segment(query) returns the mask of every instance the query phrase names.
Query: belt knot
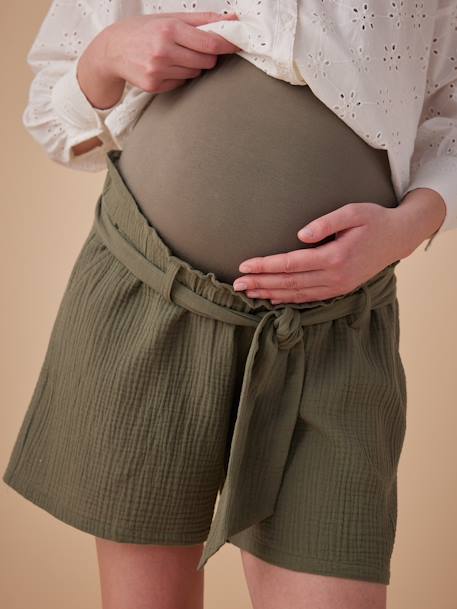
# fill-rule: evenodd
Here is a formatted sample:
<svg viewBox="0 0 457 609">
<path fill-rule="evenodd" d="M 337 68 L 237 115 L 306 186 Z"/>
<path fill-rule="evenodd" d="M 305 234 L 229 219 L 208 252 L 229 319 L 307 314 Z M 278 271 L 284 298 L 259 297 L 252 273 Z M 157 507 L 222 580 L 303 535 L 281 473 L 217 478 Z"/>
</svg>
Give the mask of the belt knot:
<svg viewBox="0 0 457 609">
<path fill-rule="evenodd" d="M 280 349 L 290 349 L 303 338 L 303 330 L 300 311 L 288 306 L 286 306 L 282 309 L 275 310 L 276 317 L 273 323 L 276 330 L 276 337 L 278 345 Z"/>
</svg>

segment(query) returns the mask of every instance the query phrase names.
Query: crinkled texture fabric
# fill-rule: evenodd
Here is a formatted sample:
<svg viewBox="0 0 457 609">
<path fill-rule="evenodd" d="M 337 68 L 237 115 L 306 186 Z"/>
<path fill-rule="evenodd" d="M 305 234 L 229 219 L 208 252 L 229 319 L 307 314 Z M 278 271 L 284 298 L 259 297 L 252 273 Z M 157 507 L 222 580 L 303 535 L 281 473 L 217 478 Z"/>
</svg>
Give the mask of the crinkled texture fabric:
<svg viewBox="0 0 457 609">
<path fill-rule="evenodd" d="M 116 171 L 115 162 L 108 162 L 109 171 L 92 226 L 73 268 L 58 311 L 37 383 L 2 480 L 39 507 L 79 530 L 119 542 L 184 545 L 210 541 L 199 567 L 226 541 L 247 550 L 273 564 L 295 570 L 389 584 L 397 514 L 397 472 L 406 426 L 406 380 L 399 352 L 399 311 L 393 265 L 350 294 L 323 301 L 282 306 L 235 292 L 231 286 L 177 258 L 144 217 Z M 100 228 L 101 211 L 119 242 L 115 248 Z M 260 317 L 264 333 L 251 321 Z M 267 511 L 256 492 L 266 497 Z M 195 311 L 183 305 L 195 301 Z"/>
</svg>

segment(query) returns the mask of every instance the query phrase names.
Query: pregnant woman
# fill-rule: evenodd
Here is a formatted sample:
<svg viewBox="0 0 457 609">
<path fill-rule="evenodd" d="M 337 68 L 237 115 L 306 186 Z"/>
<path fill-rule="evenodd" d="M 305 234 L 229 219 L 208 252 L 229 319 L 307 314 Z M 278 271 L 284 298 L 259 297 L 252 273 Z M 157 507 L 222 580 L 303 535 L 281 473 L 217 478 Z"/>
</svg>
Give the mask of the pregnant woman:
<svg viewBox="0 0 457 609">
<path fill-rule="evenodd" d="M 188 7 L 178 2 L 139 7 L 133 2 L 80 3 L 76 9 L 54 3 L 36 42 L 46 45 L 59 18 L 78 46 L 81 24 L 110 22 L 100 31 L 85 32 L 86 49 L 50 89 L 57 117 L 68 117 L 59 145 L 48 143 L 53 160 L 84 170 L 108 169 L 95 209 L 94 221 L 73 268 L 56 319 L 38 381 L 2 480 L 15 490 L 62 521 L 95 536 L 104 609 L 202 609 L 204 564 L 226 541 L 239 547 L 253 608 L 385 609 L 397 515 L 397 470 L 406 428 L 406 379 L 399 352 L 399 318 L 395 266 L 426 239 L 451 226 L 447 195 L 456 200 L 453 179 L 444 177 L 453 167 L 452 146 L 444 164 L 421 158 L 413 181 L 405 170 L 406 150 L 424 102 L 404 106 L 404 116 L 390 115 L 377 100 L 391 75 L 383 60 L 358 76 L 365 106 L 342 91 L 333 105 L 323 79 L 312 89 L 308 52 L 321 22 L 310 22 L 307 2 L 265 3 L 231 15 L 199 12 L 198 8 L 224 11 L 225 2 L 193 3 L 186 12 L 166 12 Z M 393 79 L 417 78 L 395 102 L 400 104 L 422 92 L 422 71 L 408 66 Z M 337 46 L 347 82 L 354 76 L 345 45 Z M 424 25 L 420 36 L 432 35 L 442 16 L 438 11 Z M 456 106 L 447 121 L 449 142 L 455 136 Z M 401 44 L 413 43 L 413 30 L 404 21 Z M 338 28 L 325 33 L 330 44 L 337 40 Z M 346 21 L 333 7 L 335 23 Z"/>
</svg>

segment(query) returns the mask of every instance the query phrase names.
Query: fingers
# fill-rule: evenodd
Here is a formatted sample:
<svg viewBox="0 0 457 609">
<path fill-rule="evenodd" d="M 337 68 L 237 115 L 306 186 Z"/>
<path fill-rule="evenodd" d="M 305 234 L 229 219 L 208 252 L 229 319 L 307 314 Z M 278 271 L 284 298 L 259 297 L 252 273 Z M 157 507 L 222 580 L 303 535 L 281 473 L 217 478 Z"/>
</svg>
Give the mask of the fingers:
<svg viewBox="0 0 457 609">
<path fill-rule="evenodd" d="M 189 69 L 212 69 L 216 64 L 218 59 L 218 55 L 214 54 L 201 53 L 175 43 L 170 50 L 169 59 L 171 66 L 182 67 Z"/>
<path fill-rule="evenodd" d="M 202 74 L 202 70 L 198 68 L 192 68 L 184 67 L 180 65 L 173 65 L 166 68 L 166 77 L 169 79 L 185 79 L 194 78 Z"/>
<path fill-rule="evenodd" d="M 214 55 L 234 53 L 241 49 L 218 34 L 211 32 L 206 32 L 198 29 L 182 20 L 174 20 L 174 39 L 177 44 L 197 52 L 205 54 Z"/>
<path fill-rule="evenodd" d="M 314 287 L 304 288 L 295 291 L 289 290 L 262 290 L 248 291 L 247 296 L 251 298 L 271 299 L 272 304 L 287 303 L 298 303 L 318 301 L 332 298 L 336 295 L 333 290 L 327 286 L 312 286 Z"/>
<path fill-rule="evenodd" d="M 315 248 L 301 249 L 269 256 L 259 257 L 255 257 L 242 262 L 239 267 L 240 272 L 259 273 L 293 273 L 303 271 L 321 270 L 328 266 L 329 255 L 333 252 L 332 243 Z"/>
<path fill-rule="evenodd" d="M 365 211 L 367 203 L 348 203 L 331 212 L 317 218 L 309 223 L 299 231 L 297 235 L 299 239 L 308 242 L 315 242 L 344 230 L 348 229 L 364 224 L 366 220 L 366 215 Z"/>
<path fill-rule="evenodd" d="M 234 283 L 235 290 L 240 283 L 246 284 L 246 290 L 289 290 L 294 291 L 310 287 L 318 287 L 328 285 L 329 281 L 329 277 L 327 272 L 322 270 L 312 271 L 291 273 L 248 275 L 242 276 L 236 279 Z"/>
<path fill-rule="evenodd" d="M 155 73 L 159 78 L 163 78 L 159 87 L 154 88 L 156 92 L 163 92 L 174 88 L 172 83 L 200 76 L 203 70 L 208 70 L 213 68 L 217 62 L 217 55 L 205 55 L 185 48 L 175 44 L 173 49 L 170 53 L 170 59 L 173 65 L 164 65 L 162 69 L 158 68 Z"/>
<path fill-rule="evenodd" d="M 179 12 L 161 13 L 161 17 L 176 17 L 185 22 L 191 25 L 196 26 L 221 20 L 237 20 L 238 16 L 234 13 L 221 14 L 221 13 L 210 11 L 200 11 L 198 12 Z"/>
</svg>

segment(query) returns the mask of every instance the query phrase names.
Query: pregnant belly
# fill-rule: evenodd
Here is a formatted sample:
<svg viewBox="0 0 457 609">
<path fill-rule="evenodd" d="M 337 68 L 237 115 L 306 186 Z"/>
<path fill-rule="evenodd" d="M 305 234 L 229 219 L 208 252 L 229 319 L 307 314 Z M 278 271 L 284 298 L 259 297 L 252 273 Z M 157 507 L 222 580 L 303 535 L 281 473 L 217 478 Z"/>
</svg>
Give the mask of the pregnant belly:
<svg viewBox="0 0 457 609">
<path fill-rule="evenodd" d="M 297 231 L 308 222 L 349 202 L 374 202 L 387 207 L 394 207 L 398 204 L 391 180 L 387 151 L 370 146 L 316 97 L 308 86 L 295 86 L 267 75 L 239 55 L 221 55 L 216 66 L 174 90 L 156 95 L 145 108 L 125 141 L 118 165 L 119 171 L 145 217 L 175 254 L 203 272 L 213 271 L 220 281 L 232 282 L 240 273 L 237 266 L 245 259 L 319 245 L 302 243 L 296 236 Z"/>
</svg>

